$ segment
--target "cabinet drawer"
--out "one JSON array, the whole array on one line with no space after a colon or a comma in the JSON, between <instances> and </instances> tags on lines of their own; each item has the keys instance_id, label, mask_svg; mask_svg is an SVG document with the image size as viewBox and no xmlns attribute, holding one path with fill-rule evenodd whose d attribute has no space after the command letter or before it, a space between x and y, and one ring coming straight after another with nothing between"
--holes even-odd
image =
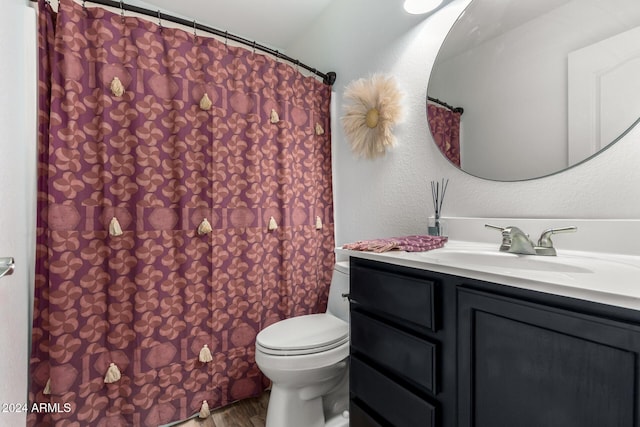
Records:
<instances>
[{"instance_id":1,"label":"cabinet drawer","mask_svg":"<svg viewBox=\"0 0 640 427\"><path fill-rule=\"evenodd\" d=\"M435 368L436 360L436 345L392 327L358 312L352 310L351 315L351 348L365 355L370 359L386 368L423 388L430 393L436 394Z\"/></svg>"},{"instance_id":2,"label":"cabinet drawer","mask_svg":"<svg viewBox=\"0 0 640 427\"><path fill-rule=\"evenodd\" d=\"M435 427L436 410L431 404L381 374L356 357L352 357L350 367L350 385L353 395L375 411L378 415L396 427Z\"/></svg>"},{"instance_id":3,"label":"cabinet drawer","mask_svg":"<svg viewBox=\"0 0 640 427\"><path fill-rule=\"evenodd\" d=\"M433 331L436 331L434 305L434 282L424 279L419 279L403 275L360 266L352 264L350 269L351 285L350 294L352 299L358 303L382 312L413 323Z\"/></svg>"}]
</instances>

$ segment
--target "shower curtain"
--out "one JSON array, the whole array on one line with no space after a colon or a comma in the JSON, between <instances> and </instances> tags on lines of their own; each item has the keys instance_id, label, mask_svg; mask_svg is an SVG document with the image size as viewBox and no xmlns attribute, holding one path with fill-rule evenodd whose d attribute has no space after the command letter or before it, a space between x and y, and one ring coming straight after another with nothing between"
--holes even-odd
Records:
<instances>
[{"instance_id":1,"label":"shower curtain","mask_svg":"<svg viewBox=\"0 0 640 427\"><path fill-rule=\"evenodd\" d=\"M436 144L444 156L456 166L460 166L460 125L461 113L453 111L442 106L429 103L427 105L427 114L430 130Z\"/></svg>"},{"instance_id":2,"label":"shower curtain","mask_svg":"<svg viewBox=\"0 0 640 427\"><path fill-rule=\"evenodd\" d=\"M211 409L261 392L269 384L254 362L256 332L279 319L325 310L334 259L334 245L329 107L331 88L287 64L218 40L65 0L61 0L56 14L44 0L39 0L39 154L37 256L29 403L41 409L28 414L29 426L155 426L191 416L202 408L204 400ZM206 344L213 360L199 358Z\"/></svg>"}]
</instances>

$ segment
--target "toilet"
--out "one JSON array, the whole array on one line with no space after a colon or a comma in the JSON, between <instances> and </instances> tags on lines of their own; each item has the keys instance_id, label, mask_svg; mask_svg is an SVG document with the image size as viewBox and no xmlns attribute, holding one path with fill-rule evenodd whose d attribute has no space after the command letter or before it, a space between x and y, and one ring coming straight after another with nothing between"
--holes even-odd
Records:
<instances>
[{"instance_id":1,"label":"toilet","mask_svg":"<svg viewBox=\"0 0 640 427\"><path fill-rule=\"evenodd\" d=\"M348 410L349 303L347 295L349 291L349 262L339 262L335 264L329 293L328 305L325 313L299 316L283 320L268 326L256 336L256 363L263 373L272 381L272 385L266 419L266 427L349 427Z\"/></svg>"}]
</instances>

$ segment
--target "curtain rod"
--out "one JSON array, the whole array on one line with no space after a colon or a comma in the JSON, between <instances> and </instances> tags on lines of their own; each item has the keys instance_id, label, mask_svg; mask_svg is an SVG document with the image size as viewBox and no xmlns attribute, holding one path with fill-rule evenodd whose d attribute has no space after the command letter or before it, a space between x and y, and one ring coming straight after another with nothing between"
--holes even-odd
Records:
<instances>
[{"instance_id":1,"label":"curtain rod","mask_svg":"<svg viewBox=\"0 0 640 427\"><path fill-rule=\"evenodd\" d=\"M462 107L454 107L436 98L431 97L427 97L428 100L447 108L452 111L456 113L463 114L464 110Z\"/></svg>"},{"instance_id":2,"label":"curtain rod","mask_svg":"<svg viewBox=\"0 0 640 427\"><path fill-rule=\"evenodd\" d=\"M323 73L299 61L281 53L278 51L239 36L211 27L199 24L195 20L191 21L161 12L160 10L155 11L137 6L127 4L122 1L104 0L85 0L82 5L84 6L85 1L101 5L120 9L152 17L186 26L191 27L195 30L201 30L250 47L253 49L259 50L303 68L322 78L323 82L328 85L333 85L338 75L334 72ZM39 0L29 0L36 3Z\"/></svg>"}]
</instances>

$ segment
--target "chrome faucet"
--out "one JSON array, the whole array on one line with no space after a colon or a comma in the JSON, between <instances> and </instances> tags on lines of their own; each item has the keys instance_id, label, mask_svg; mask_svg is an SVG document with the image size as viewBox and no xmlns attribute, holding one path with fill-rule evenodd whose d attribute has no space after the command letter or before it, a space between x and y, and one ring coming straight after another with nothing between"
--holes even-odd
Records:
<instances>
[{"instance_id":1,"label":"chrome faucet","mask_svg":"<svg viewBox=\"0 0 640 427\"><path fill-rule=\"evenodd\" d=\"M527 234L517 227L513 226L506 227L502 227L486 224L485 227L500 230L502 233L502 242L499 250L505 252L520 254L531 255L556 256L557 254L551 239L551 235L563 232L573 232L577 231L577 227L573 226L547 229L541 235L536 246L531 240Z\"/></svg>"},{"instance_id":2,"label":"chrome faucet","mask_svg":"<svg viewBox=\"0 0 640 427\"><path fill-rule=\"evenodd\" d=\"M523 232L520 228L513 226L505 227L501 227L488 224L485 224L485 227L500 230L502 233L502 243L499 249L500 251L520 254L535 255L536 253L533 242L530 239L528 235Z\"/></svg>"}]
</instances>

